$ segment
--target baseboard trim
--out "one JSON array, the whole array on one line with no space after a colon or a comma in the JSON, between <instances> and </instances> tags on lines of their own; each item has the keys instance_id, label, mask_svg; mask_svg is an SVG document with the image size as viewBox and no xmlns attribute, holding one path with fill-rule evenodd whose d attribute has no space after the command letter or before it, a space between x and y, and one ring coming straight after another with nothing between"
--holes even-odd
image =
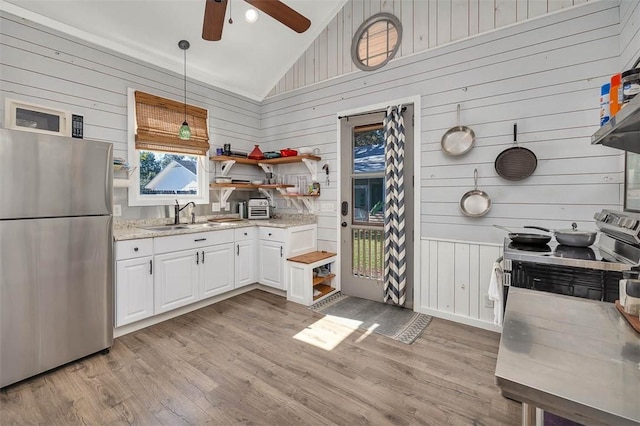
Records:
<instances>
[{"instance_id":1,"label":"baseboard trim","mask_svg":"<svg viewBox=\"0 0 640 426\"><path fill-rule=\"evenodd\" d=\"M447 312L444 312L428 308L420 307L416 307L415 310L417 312L422 313L454 322L479 328L500 333L502 332L502 327L494 325L493 323L482 320L466 317Z\"/></svg>"},{"instance_id":2,"label":"baseboard trim","mask_svg":"<svg viewBox=\"0 0 640 426\"><path fill-rule=\"evenodd\" d=\"M181 307L171 311L160 314L132 323L114 329L114 338L120 337L133 332L185 314L210 305L230 298L258 288L266 291L275 290L272 292L279 291L257 284L251 284L238 289L235 289L225 293L205 299L189 305Z\"/></svg>"}]
</instances>

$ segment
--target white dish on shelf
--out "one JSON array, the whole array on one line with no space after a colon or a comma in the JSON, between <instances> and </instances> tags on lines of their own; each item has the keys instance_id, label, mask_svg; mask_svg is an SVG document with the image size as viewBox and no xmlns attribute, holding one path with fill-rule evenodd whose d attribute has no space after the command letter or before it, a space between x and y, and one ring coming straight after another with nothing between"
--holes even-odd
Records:
<instances>
[{"instance_id":1,"label":"white dish on shelf","mask_svg":"<svg viewBox=\"0 0 640 426\"><path fill-rule=\"evenodd\" d=\"M227 183L232 183L232 178L230 177L216 177L214 180L214 182L218 184Z\"/></svg>"},{"instance_id":2,"label":"white dish on shelf","mask_svg":"<svg viewBox=\"0 0 640 426\"><path fill-rule=\"evenodd\" d=\"M298 154L311 154L313 151L313 149L309 147L300 147L302 148L297 148Z\"/></svg>"},{"instance_id":3,"label":"white dish on shelf","mask_svg":"<svg viewBox=\"0 0 640 426\"><path fill-rule=\"evenodd\" d=\"M262 185L263 183L263 181L261 180L254 180L250 182L254 185Z\"/></svg>"},{"instance_id":4,"label":"white dish on shelf","mask_svg":"<svg viewBox=\"0 0 640 426\"><path fill-rule=\"evenodd\" d=\"M287 187L286 190L287 193L290 194L298 194L299 192L299 188L297 187Z\"/></svg>"}]
</instances>

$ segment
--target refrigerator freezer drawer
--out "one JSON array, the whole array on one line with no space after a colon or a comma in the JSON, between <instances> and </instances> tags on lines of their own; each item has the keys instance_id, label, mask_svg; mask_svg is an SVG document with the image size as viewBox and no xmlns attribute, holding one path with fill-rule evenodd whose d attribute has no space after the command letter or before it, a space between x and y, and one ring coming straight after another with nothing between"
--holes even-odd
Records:
<instances>
[{"instance_id":1,"label":"refrigerator freezer drawer","mask_svg":"<svg viewBox=\"0 0 640 426\"><path fill-rule=\"evenodd\" d=\"M88 217L18 220L0 220L0 342L0 388L111 346L113 341L113 285L112 216Z\"/></svg>"}]
</instances>

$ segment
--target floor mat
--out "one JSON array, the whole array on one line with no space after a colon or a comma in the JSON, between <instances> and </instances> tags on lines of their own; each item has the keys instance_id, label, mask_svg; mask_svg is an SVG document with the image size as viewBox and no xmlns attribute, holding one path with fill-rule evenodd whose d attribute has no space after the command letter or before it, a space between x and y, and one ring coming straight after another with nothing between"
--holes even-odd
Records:
<instances>
[{"instance_id":1,"label":"floor mat","mask_svg":"<svg viewBox=\"0 0 640 426\"><path fill-rule=\"evenodd\" d=\"M414 312L410 310L387 304L344 295L339 292L311 306L310 309L328 315L356 320L361 323L359 328L370 330L407 344L413 343L423 332L431 321L431 316Z\"/></svg>"}]
</instances>

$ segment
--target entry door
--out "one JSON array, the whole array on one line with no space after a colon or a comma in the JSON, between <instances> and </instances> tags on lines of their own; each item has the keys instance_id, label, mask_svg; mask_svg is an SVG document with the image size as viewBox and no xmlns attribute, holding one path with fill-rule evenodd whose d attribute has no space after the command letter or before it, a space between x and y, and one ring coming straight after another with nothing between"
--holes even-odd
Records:
<instances>
[{"instance_id":1,"label":"entry door","mask_svg":"<svg viewBox=\"0 0 640 426\"><path fill-rule=\"evenodd\" d=\"M384 210L385 188L384 132L383 128L384 112L376 112L341 119L341 203L340 207L341 223L341 290L344 294L376 301L383 301L384 256ZM413 304L412 278L413 274L413 133L413 106L409 104L403 114L405 129L405 209L407 246L407 299L405 307L412 308Z\"/></svg>"}]
</instances>

